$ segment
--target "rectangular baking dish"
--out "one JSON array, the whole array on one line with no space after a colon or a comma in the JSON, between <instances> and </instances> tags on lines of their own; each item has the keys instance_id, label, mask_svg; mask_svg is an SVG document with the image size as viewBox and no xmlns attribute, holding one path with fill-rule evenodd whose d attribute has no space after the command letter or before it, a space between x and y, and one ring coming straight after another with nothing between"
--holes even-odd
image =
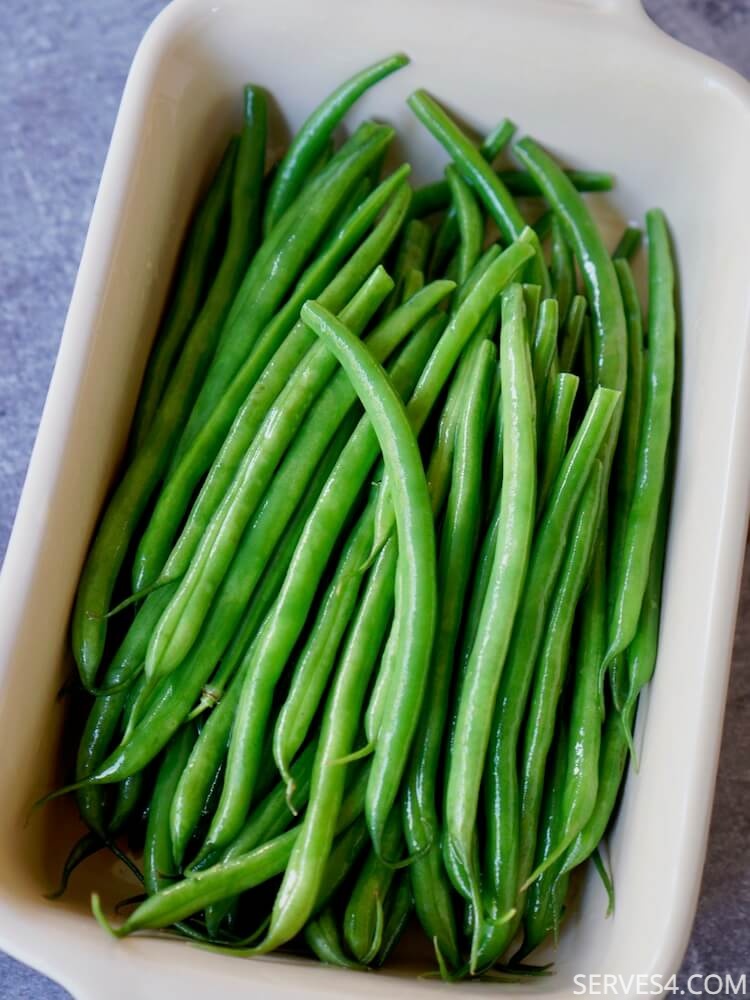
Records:
<instances>
[{"instance_id":1,"label":"rectangular baking dish","mask_svg":"<svg viewBox=\"0 0 750 1000\"><path fill-rule=\"evenodd\" d=\"M395 970L367 977L281 957L241 962L163 940L110 941L92 921L87 902L92 887L114 900L135 891L117 866L103 860L78 874L71 894L55 905L44 900L76 831L74 808L61 802L28 818L29 804L60 779L64 712L55 695L68 668L67 625L74 590L91 532L120 457L144 364L186 218L230 127L238 121L240 87L248 78L267 86L288 119L275 112L275 134L295 128L323 95L356 68L393 50L406 50L414 62L367 97L351 120L374 114L395 124L417 181L438 176L445 157L405 108L404 99L419 84L443 99L481 132L508 114L571 165L613 169L619 180L613 196L593 200L610 231L656 203L669 213L679 260L681 324L679 441L658 670L638 718L643 760L639 775L630 774L611 845L618 906L609 920L597 878L588 876L559 946L555 975L523 985L524 996L567 997L580 990L575 974L670 975L679 965L693 920L709 823L748 514L748 332L750 312L746 234L750 208L750 88L739 77L660 34L634 0L381 1L377 5L333 0L279 0L262 6L237 0L177 0L156 19L137 53L123 96L36 445L0 583L0 945L64 984L78 1000L148 1000L165 997L282 998L353 995L415 997L441 991L456 998L519 988L470 984L447 986L414 976L419 964L406 946Z\"/></svg>"}]
</instances>

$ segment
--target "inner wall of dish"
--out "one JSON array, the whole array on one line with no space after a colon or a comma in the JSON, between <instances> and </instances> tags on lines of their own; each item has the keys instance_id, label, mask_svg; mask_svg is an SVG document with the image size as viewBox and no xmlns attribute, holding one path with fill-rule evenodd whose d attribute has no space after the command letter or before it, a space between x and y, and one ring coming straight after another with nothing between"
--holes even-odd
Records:
<instances>
[{"instance_id":1,"label":"inner wall of dish","mask_svg":"<svg viewBox=\"0 0 750 1000\"><path fill-rule=\"evenodd\" d=\"M87 366L62 472L79 503L51 506L48 522L66 537L63 549L49 545L42 552L32 606L46 608L43 630L30 619L2 713L27 712L16 759L25 762L26 776L5 819L12 825L13 849L3 860L4 881L20 894L35 897L53 884L76 827L70 803L36 814L25 830L20 823L31 800L61 778L62 707L54 698L70 664L61 647L79 570L96 516L121 455L145 360L188 212L232 125L239 122L241 85L249 79L267 86L279 106L273 117L274 139L300 123L315 102L357 67L394 49L406 48L414 65L379 86L349 119L349 127L369 114L390 121L398 130L399 154L411 161L416 182L439 176L445 156L407 111L403 98L418 85L427 87L480 133L507 114L572 165L615 170L619 186L612 196L591 198L613 241L622 222L657 202L671 219L679 256L683 318L681 427L659 670L650 696L641 774L630 780L611 847L619 901L614 918L604 921L605 897L594 876L585 878L579 907L565 923L554 982L534 984L534 991L560 989L574 972L633 971L633 954L642 958L641 972L665 957L656 950L664 920L679 920L675 887L680 851L705 832L704 824L684 821L690 798L681 776L701 747L680 741L680 731L693 724L710 684L709 661L723 650L706 638L707 605L722 499L727 443L716 431L731 426L732 387L744 339L735 287L741 282L737 262L713 251L739 238L742 213L729 203L747 155L730 97L687 71L678 54L640 44L638 74L633 73L633 42L625 32L608 38L606 63L593 68L586 55L604 42L605 19L546 10L548 31L538 32L532 10L513 13L501 34L480 31L471 17L455 19L450 57L422 29L430 11L420 0L391 19L364 7L346 25L348 44L313 60L310 47L331 38L340 28L326 3L289 19L266 9L261 29L247 5L231 5L219 16L204 16L166 46L149 82L126 199L113 217L116 239L95 325L78 334L89 338ZM133 891L117 867L103 860L78 872L71 894L55 906L62 912L87 907L90 889L103 889L111 900ZM534 70L522 54L534 50Z\"/></svg>"}]
</instances>

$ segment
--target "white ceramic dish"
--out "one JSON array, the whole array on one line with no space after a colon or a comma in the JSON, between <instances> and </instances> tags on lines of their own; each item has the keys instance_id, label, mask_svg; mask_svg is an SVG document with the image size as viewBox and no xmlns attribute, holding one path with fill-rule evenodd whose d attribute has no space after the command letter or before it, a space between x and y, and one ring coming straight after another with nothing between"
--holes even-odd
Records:
<instances>
[{"instance_id":1,"label":"white ceramic dish","mask_svg":"<svg viewBox=\"0 0 750 1000\"><path fill-rule=\"evenodd\" d=\"M660 34L634 0L538 0L353 4L338 0L279 0L262 6L236 0L177 0L152 25L136 56L120 109L41 426L2 576L0 638L0 945L65 984L78 1000L118 1000L330 996L421 996L444 988L411 975L408 954L398 971L368 978L279 957L243 963L165 941L135 939L115 944L100 931L87 912L90 887L109 885L112 899L129 893L120 871L104 863L77 879L77 889L61 904L44 901L75 830L72 809L63 804L27 818L29 804L56 780L63 713L54 698L66 666L67 621L76 581L95 519L121 452L147 349L189 206L238 111L240 87L249 78L268 86L294 127L325 92L357 67L400 48L412 55L413 66L380 85L357 110L393 120L418 177L436 176L444 157L404 106L404 97L417 85L426 86L483 129L507 113L574 165L611 168L620 181L609 202L624 219L658 203L669 213L679 257L682 317L682 388L678 458L658 671L648 696L641 773L630 776L611 847L619 894L615 916L605 921L603 894L591 877L561 939L555 976L524 985L524 996L571 996L575 974L671 974L679 965L693 919L709 822L748 511L748 330L750 319L746 234L750 208L750 87L735 75ZM445 988L455 998L503 991L501 986L462 985Z\"/></svg>"}]
</instances>

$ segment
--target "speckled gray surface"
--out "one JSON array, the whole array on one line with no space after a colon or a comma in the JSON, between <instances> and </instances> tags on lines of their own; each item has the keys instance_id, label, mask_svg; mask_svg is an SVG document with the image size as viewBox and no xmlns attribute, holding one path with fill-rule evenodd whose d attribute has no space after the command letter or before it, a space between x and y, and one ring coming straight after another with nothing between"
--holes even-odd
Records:
<instances>
[{"instance_id":1,"label":"speckled gray surface","mask_svg":"<svg viewBox=\"0 0 750 1000\"><path fill-rule=\"evenodd\" d=\"M5 549L49 380L96 189L127 69L146 24L165 6L158 0L43 0L28 5L22 0L5 0L0 6L0 377L0 552ZM697 918L680 978L696 973L750 974L750 768L750 565L746 562L719 776L708 855ZM667 31L750 76L750 0L645 0L648 11ZM0 953L0 1000L58 1000L69 995L47 979Z\"/></svg>"}]
</instances>

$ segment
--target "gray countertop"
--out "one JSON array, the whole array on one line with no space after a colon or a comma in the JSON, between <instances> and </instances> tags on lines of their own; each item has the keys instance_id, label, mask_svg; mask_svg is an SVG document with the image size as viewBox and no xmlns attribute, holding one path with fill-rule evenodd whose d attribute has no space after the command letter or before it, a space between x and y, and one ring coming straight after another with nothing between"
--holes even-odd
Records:
<instances>
[{"instance_id":1,"label":"gray countertop","mask_svg":"<svg viewBox=\"0 0 750 1000\"><path fill-rule=\"evenodd\" d=\"M128 66L147 23L165 6L160 0L39 0L35 4L5 0L0 13L0 402L0 553L5 549L53 365L89 217ZM680 976L696 973L748 974L750 991L750 794L750 719L750 563L746 560L719 774L706 867L694 930ZM650 14L670 33L750 76L750 0L645 0ZM58 1000L69 994L37 973L0 953L0 1000Z\"/></svg>"}]
</instances>

